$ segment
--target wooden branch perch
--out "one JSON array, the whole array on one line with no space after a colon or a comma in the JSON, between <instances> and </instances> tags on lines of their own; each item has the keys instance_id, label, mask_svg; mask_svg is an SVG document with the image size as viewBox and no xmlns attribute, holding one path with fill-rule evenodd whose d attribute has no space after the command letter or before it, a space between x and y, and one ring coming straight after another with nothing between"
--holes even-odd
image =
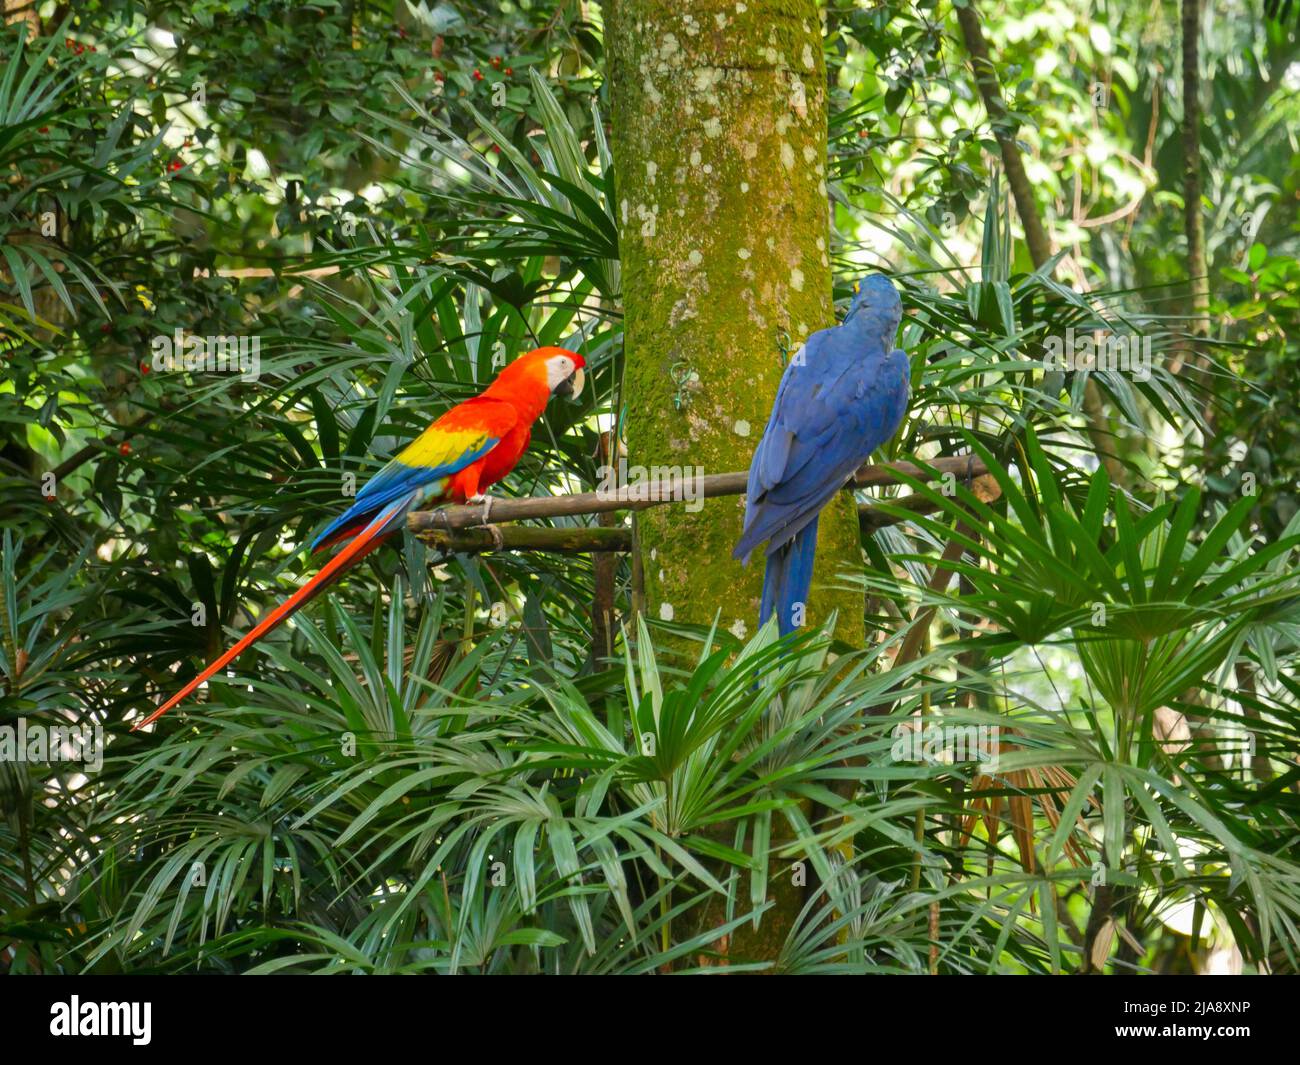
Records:
<instances>
[{"instance_id":1,"label":"wooden branch perch","mask_svg":"<svg viewBox=\"0 0 1300 1065\"><path fill-rule=\"evenodd\" d=\"M496 529L500 542L484 526L482 505L454 505L431 511L418 511L408 515L408 525L426 544L443 551L469 553L497 550L544 551L566 554L630 550L630 531L619 527L580 527L566 528L519 527ZM492 525L529 518L561 517L639 509L681 501L682 482L668 482L645 486L627 486L615 492L595 492L516 499L494 499L489 513ZM704 476L690 486L700 499L743 494L747 485L747 473L739 472ZM911 463L863 466L845 488L899 482L895 470L920 478L925 472ZM981 460L974 457L939 458L931 465L941 473L985 481L988 472ZM871 505L859 506L859 518L864 534L902 520ZM914 493L891 503L917 513L929 513L937 507L930 501ZM991 489L981 484L978 494L984 499ZM997 494L994 484L990 498Z\"/></svg>"},{"instance_id":2,"label":"wooden branch perch","mask_svg":"<svg viewBox=\"0 0 1300 1065\"><path fill-rule=\"evenodd\" d=\"M488 528L475 528L452 530L426 529L417 534L426 545L448 553L471 554L501 550L508 551L539 551L562 554L579 554L593 552L625 552L631 549L632 537L629 528L577 526L562 528L527 526L513 526L499 529L500 547Z\"/></svg>"}]
</instances>

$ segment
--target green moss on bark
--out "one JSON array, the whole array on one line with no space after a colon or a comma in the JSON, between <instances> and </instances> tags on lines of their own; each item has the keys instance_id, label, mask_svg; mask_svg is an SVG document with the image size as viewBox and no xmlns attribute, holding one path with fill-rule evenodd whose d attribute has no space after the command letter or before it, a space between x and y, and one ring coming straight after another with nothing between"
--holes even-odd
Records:
<instances>
[{"instance_id":1,"label":"green moss on bark","mask_svg":"<svg viewBox=\"0 0 1300 1065\"><path fill-rule=\"evenodd\" d=\"M753 0L749 2L617 0L607 6L607 42L613 93L613 130L625 308L628 460L637 466L702 466L705 474L746 468L762 434L783 368L781 341L788 336L791 355L811 332L832 323L826 160L826 90L819 5L813 0ZM722 627L744 636L755 630L763 567L759 558L744 569L729 556L743 524L740 499L710 500L699 514L668 506L637 515L647 608L651 616L708 624L720 610ZM823 516L809 617L815 623L837 608L840 637L859 644L863 637L861 596L832 586L839 574L862 566L856 508L845 494Z\"/></svg>"}]
</instances>

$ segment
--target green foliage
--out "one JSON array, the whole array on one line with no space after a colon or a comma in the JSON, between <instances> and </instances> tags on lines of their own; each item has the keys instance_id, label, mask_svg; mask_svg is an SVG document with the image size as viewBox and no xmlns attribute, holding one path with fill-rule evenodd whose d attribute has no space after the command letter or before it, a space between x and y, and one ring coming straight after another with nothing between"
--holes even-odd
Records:
<instances>
[{"instance_id":1,"label":"green foliage","mask_svg":"<svg viewBox=\"0 0 1300 1065\"><path fill-rule=\"evenodd\" d=\"M818 630L789 641L653 624L633 612L633 566L613 565L619 636L612 658L593 645L589 615L598 578L590 558L524 554L436 557L413 537L386 548L151 733L126 728L310 572L298 550L389 455L518 354L540 344L580 345L593 371L582 405L550 410L503 493L535 496L593 487L602 436L623 426L619 225L598 9L578 5L332 4L95 0L31 40L20 22L0 34L0 162L8 175L0 218L0 597L0 726L72 724L104 730L103 767L0 757L0 963L13 972L693 972L1064 972L1084 968L1088 922L1109 887L1110 971L1165 971L1234 951L1256 972L1294 969L1297 949L1295 753L1300 744L1296 411L1296 157L1282 131L1294 124L1294 32L1277 22L1219 17L1205 36L1204 161L1214 324L1198 360L1187 359L1176 70L1166 63L1171 13L1112 3L1105 18L1072 2L981 10L1042 211L1062 255L1041 271L1027 261L949 8L831 3L827 30L837 298L866 265L886 260L903 288L914 397L909 420L881 458L978 457L988 479L904 479L871 501L907 520L865 537L868 643L853 648ZM154 370L151 343L176 331L260 339L257 376ZM1043 368L1048 343L1072 331L1148 337L1152 374ZM1117 487L1098 464L1082 411L1087 381L1098 383L1129 479ZM907 729L974 730L993 747L911 760ZM751 950L745 937L775 926L776 950ZM773 900L798 883L794 911Z\"/></svg>"}]
</instances>

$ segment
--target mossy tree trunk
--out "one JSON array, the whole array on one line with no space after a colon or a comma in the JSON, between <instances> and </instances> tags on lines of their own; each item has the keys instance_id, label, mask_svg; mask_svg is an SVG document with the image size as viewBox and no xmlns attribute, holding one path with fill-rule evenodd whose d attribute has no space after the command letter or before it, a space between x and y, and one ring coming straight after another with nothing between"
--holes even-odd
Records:
<instances>
[{"instance_id":1,"label":"mossy tree trunk","mask_svg":"<svg viewBox=\"0 0 1300 1065\"><path fill-rule=\"evenodd\" d=\"M613 134L624 287L628 459L632 467L702 467L703 474L746 469L765 426L786 359L810 333L832 323L827 162L826 80L821 39L821 12L817 0L692 0L612 0L606 6L606 39L613 93ZM692 515L678 504L638 514L637 542L649 616L709 625L719 611L721 628L746 636L755 630L763 573L761 556L744 569L730 555L742 527L742 501L719 498ZM809 620L818 624L833 608L839 612L837 635L855 644L863 640L862 596L838 586L840 573L862 568L859 533L853 500L843 493L823 516Z\"/></svg>"}]
</instances>

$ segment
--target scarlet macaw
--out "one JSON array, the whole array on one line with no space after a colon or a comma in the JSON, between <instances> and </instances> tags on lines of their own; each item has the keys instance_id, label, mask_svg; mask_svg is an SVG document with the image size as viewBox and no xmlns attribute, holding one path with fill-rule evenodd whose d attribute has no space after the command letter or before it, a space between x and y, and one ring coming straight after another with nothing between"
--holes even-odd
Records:
<instances>
[{"instance_id":1,"label":"scarlet macaw","mask_svg":"<svg viewBox=\"0 0 1300 1065\"><path fill-rule=\"evenodd\" d=\"M311 545L315 552L344 541L345 545L312 578L148 717L133 726L133 731L156 720L279 625L352 566L403 527L407 512L423 505L454 502L483 503L487 519L491 500L482 492L510 472L529 445L532 427L553 394L577 397L583 388L585 361L582 356L562 348L546 347L529 352L510 363L482 393L448 410L362 487L348 510L326 526Z\"/></svg>"},{"instance_id":2,"label":"scarlet macaw","mask_svg":"<svg viewBox=\"0 0 1300 1065\"><path fill-rule=\"evenodd\" d=\"M902 303L889 277L873 273L857 287L847 315L840 325L814 333L793 357L780 382L769 422L750 465L743 533L732 555L747 563L750 553L766 539L766 569L760 609L760 625L776 612L782 636L803 624L811 582L820 512L869 456L896 432L907 409L910 373L906 353L893 347L902 316Z\"/></svg>"}]
</instances>

